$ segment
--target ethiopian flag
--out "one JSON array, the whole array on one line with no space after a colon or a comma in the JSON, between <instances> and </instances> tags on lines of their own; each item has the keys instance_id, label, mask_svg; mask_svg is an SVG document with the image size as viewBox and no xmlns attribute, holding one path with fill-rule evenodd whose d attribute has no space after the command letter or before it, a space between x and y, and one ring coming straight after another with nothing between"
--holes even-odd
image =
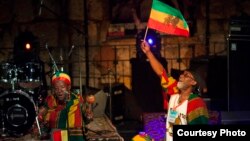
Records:
<instances>
[{"instance_id":1,"label":"ethiopian flag","mask_svg":"<svg viewBox=\"0 0 250 141\"><path fill-rule=\"evenodd\" d=\"M153 0L152 6L149 19L147 24L148 28L151 28L168 34L179 35L188 37L189 35L189 29L188 25L180 11L158 0Z\"/></svg>"}]
</instances>

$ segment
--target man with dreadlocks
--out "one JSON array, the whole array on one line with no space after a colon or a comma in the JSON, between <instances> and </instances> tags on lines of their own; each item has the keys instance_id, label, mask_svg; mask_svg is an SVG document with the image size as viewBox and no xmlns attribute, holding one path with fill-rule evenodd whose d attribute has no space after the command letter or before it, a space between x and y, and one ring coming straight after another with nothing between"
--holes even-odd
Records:
<instances>
[{"instance_id":1,"label":"man with dreadlocks","mask_svg":"<svg viewBox=\"0 0 250 141\"><path fill-rule=\"evenodd\" d=\"M51 83L53 88L52 93L47 96L46 101L44 106L39 109L38 119L42 126L42 132L47 131L48 135L50 134L51 140L58 141L66 140L71 141L86 141L84 126L88 123L93 119L93 113L91 109L91 105L93 101L93 97L91 98L87 96L85 101L83 97L80 94L71 92L71 80L68 74L61 72L56 72L52 77L52 81Z\"/></svg>"}]
</instances>

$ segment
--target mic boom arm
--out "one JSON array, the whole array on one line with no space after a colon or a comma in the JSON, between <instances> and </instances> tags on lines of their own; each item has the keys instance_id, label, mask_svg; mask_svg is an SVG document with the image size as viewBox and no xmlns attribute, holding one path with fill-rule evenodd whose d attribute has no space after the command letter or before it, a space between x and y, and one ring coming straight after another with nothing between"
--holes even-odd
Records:
<instances>
[{"instance_id":1,"label":"mic boom arm","mask_svg":"<svg viewBox=\"0 0 250 141\"><path fill-rule=\"evenodd\" d=\"M48 52L53 64L53 67L57 70L55 71L59 71L59 70L54 59L53 58L48 48L48 45L47 42L45 46Z\"/></svg>"}]
</instances>

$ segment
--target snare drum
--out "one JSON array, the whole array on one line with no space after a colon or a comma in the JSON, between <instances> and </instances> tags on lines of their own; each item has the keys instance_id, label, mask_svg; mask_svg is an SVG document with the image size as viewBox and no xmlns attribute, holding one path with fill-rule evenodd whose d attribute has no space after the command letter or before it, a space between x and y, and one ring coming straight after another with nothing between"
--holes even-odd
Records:
<instances>
[{"instance_id":1,"label":"snare drum","mask_svg":"<svg viewBox=\"0 0 250 141\"><path fill-rule=\"evenodd\" d=\"M26 93L20 90L16 90L14 91L6 91L0 95L0 101L1 107L0 109L1 113L0 117L3 124L0 125L1 129L5 129L5 130L8 134L19 135L23 134L29 130L32 126L35 120L36 116L36 111L35 104L32 98Z\"/></svg>"},{"instance_id":2,"label":"snare drum","mask_svg":"<svg viewBox=\"0 0 250 141\"><path fill-rule=\"evenodd\" d=\"M20 86L24 88L34 88L38 87L41 83L41 67L40 63L32 62L28 62L23 65L25 66L20 66L21 72L18 76L19 77L18 80Z\"/></svg>"}]
</instances>

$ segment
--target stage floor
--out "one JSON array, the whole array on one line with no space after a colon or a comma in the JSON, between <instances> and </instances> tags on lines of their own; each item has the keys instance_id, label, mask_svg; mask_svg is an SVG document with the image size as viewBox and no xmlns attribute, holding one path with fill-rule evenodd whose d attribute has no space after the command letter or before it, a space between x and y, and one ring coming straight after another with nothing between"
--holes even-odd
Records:
<instances>
[{"instance_id":1,"label":"stage floor","mask_svg":"<svg viewBox=\"0 0 250 141\"><path fill-rule=\"evenodd\" d=\"M86 135L87 141L97 141L101 140L110 141L124 141L124 139L118 132L115 126L106 115L105 115L98 117L94 118L94 120L87 125L87 131ZM21 136L17 137L9 136L2 136L5 134L1 134L0 139L2 141L51 141L49 140L41 140L37 137L34 137L32 133L33 132L31 132Z\"/></svg>"},{"instance_id":2,"label":"stage floor","mask_svg":"<svg viewBox=\"0 0 250 141\"><path fill-rule=\"evenodd\" d=\"M109 118L105 115L102 115L104 116L94 118L94 120L90 123L87 126L87 140L92 141L97 141L101 140L110 141L124 141L123 137L120 136L116 128L112 123Z\"/></svg>"}]
</instances>

